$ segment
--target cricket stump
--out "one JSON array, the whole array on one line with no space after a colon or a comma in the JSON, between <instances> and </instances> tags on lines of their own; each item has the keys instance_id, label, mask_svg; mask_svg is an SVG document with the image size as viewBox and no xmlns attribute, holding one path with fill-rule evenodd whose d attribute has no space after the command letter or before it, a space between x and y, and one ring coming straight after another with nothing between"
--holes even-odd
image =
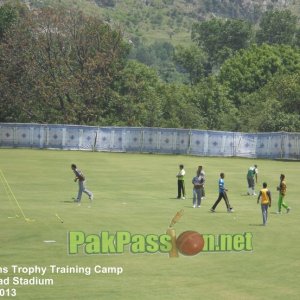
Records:
<instances>
[{"instance_id":1,"label":"cricket stump","mask_svg":"<svg viewBox=\"0 0 300 300\"><path fill-rule=\"evenodd\" d=\"M171 238L172 249L169 252L169 256L170 258L175 257L179 257L177 248L176 243L176 233L174 228L170 227L169 227L166 232L166 234L170 236Z\"/></svg>"}]
</instances>

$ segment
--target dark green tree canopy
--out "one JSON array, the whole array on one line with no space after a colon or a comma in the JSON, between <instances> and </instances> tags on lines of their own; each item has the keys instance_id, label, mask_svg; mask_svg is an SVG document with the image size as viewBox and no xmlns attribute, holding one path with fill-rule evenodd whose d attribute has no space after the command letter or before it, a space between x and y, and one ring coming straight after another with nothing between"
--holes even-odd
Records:
<instances>
[{"instance_id":1,"label":"dark green tree canopy","mask_svg":"<svg viewBox=\"0 0 300 300\"><path fill-rule=\"evenodd\" d=\"M266 43L271 44L284 44L291 45L295 44L296 40L297 26L297 17L289 10L276 10L274 11L268 11L263 15L259 24L260 29L257 31L256 38L258 44Z\"/></svg>"},{"instance_id":2,"label":"dark green tree canopy","mask_svg":"<svg viewBox=\"0 0 300 300\"><path fill-rule=\"evenodd\" d=\"M209 72L208 61L207 54L197 46L193 45L187 48L180 46L177 47L174 57L174 61L181 67L189 74L189 79L191 84L195 84L205 77L206 77Z\"/></svg>"},{"instance_id":3,"label":"dark green tree canopy","mask_svg":"<svg viewBox=\"0 0 300 300\"><path fill-rule=\"evenodd\" d=\"M262 46L253 45L249 49L241 50L233 57L227 60L222 66L220 70L219 79L222 84L227 84L231 90L231 94L237 96L241 93L251 93L256 91L265 85L274 75L281 74L290 74L300 70L300 52L293 49L292 47L284 45L275 45L271 46L264 43ZM236 98L236 104L239 104Z\"/></svg>"},{"instance_id":4,"label":"dark green tree canopy","mask_svg":"<svg viewBox=\"0 0 300 300\"><path fill-rule=\"evenodd\" d=\"M0 41L4 40L4 36L8 29L15 23L16 23L20 14L22 15L23 14L27 11L27 7L17 2L17 3L18 4L14 5L12 3L8 2L1 6L0 7Z\"/></svg>"},{"instance_id":5,"label":"dark green tree canopy","mask_svg":"<svg viewBox=\"0 0 300 300\"><path fill-rule=\"evenodd\" d=\"M106 95L110 93L110 86L118 73L123 67L129 49L124 43L120 32L111 30L109 26L97 19L85 16L80 12L46 8L37 12L31 11L19 22L10 28L6 41L0 45L0 80L1 104L5 107L9 103L22 122L65 122L69 123L76 122L82 123L101 122L105 114L105 103Z\"/></svg>"},{"instance_id":6,"label":"dark green tree canopy","mask_svg":"<svg viewBox=\"0 0 300 300\"><path fill-rule=\"evenodd\" d=\"M240 109L241 130L246 131L285 131L292 132L299 131L300 121L300 73L298 72L288 75L282 75L280 74L271 79L264 87L254 93L246 95L243 99ZM252 118L248 118L250 114Z\"/></svg>"},{"instance_id":7,"label":"dark green tree canopy","mask_svg":"<svg viewBox=\"0 0 300 300\"><path fill-rule=\"evenodd\" d=\"M192 30L192 39L196 44L207 52L211 60L215 64L220 64L228 57L233 53L240 49L244 49L248 47L253 36L253 30L252 25L248 22L241 20L228 19L228 20L213 18L213 19L199 23L194 24Z\"/></svg>"}]
</instances>

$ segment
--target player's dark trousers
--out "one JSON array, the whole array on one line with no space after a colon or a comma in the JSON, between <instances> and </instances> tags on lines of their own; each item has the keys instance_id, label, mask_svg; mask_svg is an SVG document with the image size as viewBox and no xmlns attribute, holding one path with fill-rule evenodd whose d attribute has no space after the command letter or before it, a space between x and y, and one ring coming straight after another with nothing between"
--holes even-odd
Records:
<instances>
[{"instance_id":1,"label":"player's dark trousers","mask_svg":"<svg viewBox=\"0 0 300 300\"><path fill-rule=\"evenodd\" d=\"M215 209L219 203L222 199L223 198L225 202L227 209L230 209L231 208L229 202L227 195L225 191L221 192L220 191L218 199L216 201L212 207L213 210L215 210Z\"/></svg>"},{"instance_id":2,"label":"player's dark trousers","mask_svg":"<svg viewBox=\"0 0 300 300\"><path fill-rule=\"evenodd\" d=\"M247 175L248 188L250 188L254 189L255 185L255 182L253 177L248 177Z\"/></svg>"},{"instance_id":3,"label":"player's dark trousers","mask_svg":"<svg viewBox=\"0 0 300 300\"><path fill-rule=\"evenodd\" d=\"M185 196L185 185L184 180L178 180L178 193L177 198L181 198L181 194L184 198Z\"/></svg>"}]
</instances>

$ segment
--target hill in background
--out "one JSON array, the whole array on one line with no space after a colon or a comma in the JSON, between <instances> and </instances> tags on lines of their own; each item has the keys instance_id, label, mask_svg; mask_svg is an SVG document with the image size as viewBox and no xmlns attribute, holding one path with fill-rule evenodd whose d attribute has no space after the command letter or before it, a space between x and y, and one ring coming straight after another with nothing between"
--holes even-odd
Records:
<instances>
[{"instance_id":1,"label":"hill in background","mask_svg":"<svg viewBox=\"0 0 300 300\"><path fill-rule=\"evenodd\" d=\"M193 23L208 19L212 17L233 18L237 18L249 21L256 24L264 11L274 9L290 9L295 14L299 15L300 9L300 4L295 0L188 0L85 0L23 0L31 8L47 6L60 5L78 8L89 14L96 15L113 25L121 28L125 35L136 44L140 41L146 44L150 44L156 41L165 42L169 42L174 45L190 43L191 27Z\"/></svg>"}]
</instances>

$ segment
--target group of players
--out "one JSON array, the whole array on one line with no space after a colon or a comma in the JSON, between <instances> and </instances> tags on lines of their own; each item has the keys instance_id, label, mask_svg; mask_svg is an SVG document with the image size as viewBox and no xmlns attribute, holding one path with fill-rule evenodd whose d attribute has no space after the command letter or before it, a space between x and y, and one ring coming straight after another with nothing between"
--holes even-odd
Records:
<instances>
[{"instance_id":1,"label":"group of players","mask_svg":"<svg viewBox=\"0 0 300 300\"><path fill-rule=\"evenodd\" d=\"M203 166L199 166L196 172L196 176L192 178L193 190L193 208L201 208L201 202L205 196L205 173L203 169ZM271 207L272 199L270 190L267 187L267 183L264 181L263 186L258 195L257 203L261 202L261 207L264 227L267 223L268 213L268 207ZM219 196L210 210L213 213L218 205L222 199L224 199L227 210L228 213L235 212L230 204L226 191L228 191L225 185L224 179L226 174L220 172L220 177L218 183L219 192ZM282 207L285 208L287 213L292 209L285 203L284 198L286 194L286 190L287 188L284 174L280 174L280 182L276 190L279 192L278 207L277 215L282 213ZM255 189L255 183L257 183L258 177L258 166L254 165L248 169L246 179L247 177L248 188L247 195L252 195L256 196ZM180 164L179 167L179 171L176 176L177 180L178 192L177 199L185 199L185 185L184 178L185 174L184 165Z\"/></svg>"},{"instance_id":2,"label":"group of players","mask_svg":"<svg viewBox=\"0 0 300 300\"><path fill-rule=\"evenodd\" d=\"M199 166L196 172L196 176L194 176L192 180L193 188L193 208L201 208L201 202L205 197L205 173L202 166ZM268 214L268 207L271 207L272 199L270 190L267 187L267 183L264 181L263 186L258 195L257 203L261 203L262 214L263 218L263 225L266 225ZM75 164L71 164L71 168L75 175L74 181L78 183L78 194L75 200L80 206L82 195L82 193L86 193L88 196L91 203L93 199L93 193L85 188L85 177ZM218 182L219 196L213 205L210 210L213 213L222 199L224 199L227 210L230 213L234 212L227 195L227 189L224 182L225 174L220 172L220 177ZM280 174L280 182L277 188L279 194L277 215L282 213L282 207L285 208L287 213L289 213L291 209L285 202L284 200L287 188L284 174ZM258 168L256 164L248 169L246 178L247 178L248 188L247 195L256 195L255 190L255 184L258 180ZM176 176L178 189L177 199L185 199L186 194L185 191L185 174L184 165L180 164L179 167L179 171Z\"/></svg>"}]
</instances>

